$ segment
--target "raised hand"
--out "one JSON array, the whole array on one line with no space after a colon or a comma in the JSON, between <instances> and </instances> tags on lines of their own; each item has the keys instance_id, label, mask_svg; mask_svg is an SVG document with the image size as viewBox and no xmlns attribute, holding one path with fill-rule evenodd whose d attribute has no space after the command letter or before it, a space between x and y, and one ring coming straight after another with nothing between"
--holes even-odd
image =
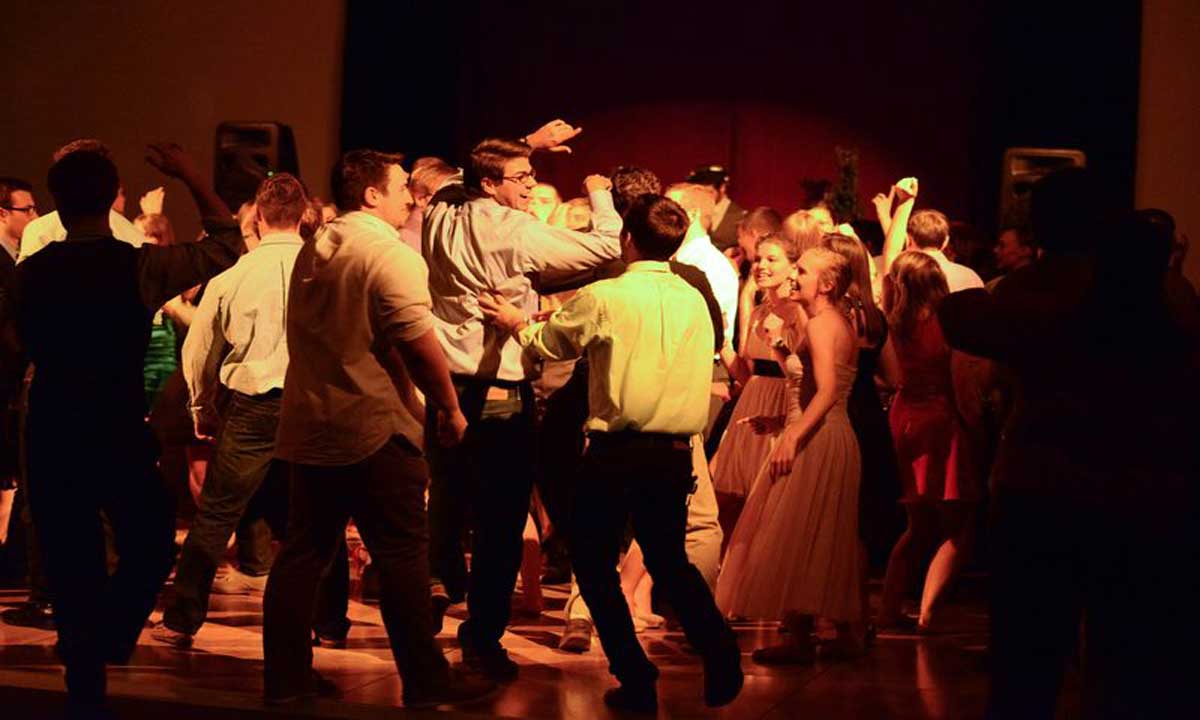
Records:
<instances>
[{"instance_id":1,"label":"raised hand","mask_svg":"<svg viewBox=\"0 0 1200 720\"><path fill-rule=\"evenodd\" d=\"M886 218L890 220L894 201L896 194L896 186L891 186L887 195L880 193L876 194L872 201L876 211L877 216L881 219Z\"/></svg>"},{"instance_id":2,"label":"raised hand","mask_svg":"<svg viewBox=\"0 0 1200 720\"><path fill-rule=\"evenodd\" d=\"M166 175L184 180L200 178L199 174L190 156L178 144L171 142L161 142L148 145L147 148L149 152L145 158L148 163Z\"/></svg>"},{"instance_id":3,"label":"raised hand","mask_svg":"<svg viewBox=\"0 0 1200 720\"><path fill-rule=\"evenodd\" d=\"M905 202L916 197L918 193L918 180L914 177L906 177L897 182L893 189L895 191L897 199L901 202Z\"/></svg>"},{"instance_id":4,"label":"raised hand","mask_svg":"<svg viewBox=\"0 0 1200 720\"><path fill-rule=\"evenodd\" d=\"M533 150L548 150L552 152L559 152L572 153L571 148L564 143L574 138L582 132L582 128L576 128L560 119L555 119L524 138L526 142Z\"/></svg>"},{"instance_id":5,"label":"raised hand","mask_svg":"<svg viewBox=\"0 0 1200 720\"><path fill-rule=\"evenodd\" d=\"M612 183L609 177L601 175L588 175L584 181L584 186L585 192L590 193L599 190L603 190L610 191L612 187Z\"/></svg>"},{"instance_id":6,"label":"raised hand","mask_svg":"<svg viewBox=\"0 0 1200 720\"><path fill-rule=\"evenodd\" d=\"M145 193L139 200L139 206L142 214L146 215L157 214L162 214L164 205L165 195L165 190L161 185Z\"/></svg>"}]
</instances>

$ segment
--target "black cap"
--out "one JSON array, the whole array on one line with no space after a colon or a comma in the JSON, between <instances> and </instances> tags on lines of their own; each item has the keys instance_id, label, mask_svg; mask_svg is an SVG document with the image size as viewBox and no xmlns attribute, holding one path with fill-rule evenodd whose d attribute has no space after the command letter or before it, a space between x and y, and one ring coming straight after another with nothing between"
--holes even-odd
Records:
<instances>
[{"instance_id":1,"label":"black cap","mask_svg":"<svg viewBox=\"0 0 1200 720\"><path fill-rule=\"evenodd\" d=\"M729 173L723 166L714 164L700 167L691 173L687 178L687 182L710 186L717 188L729 181Z\"/></svg>"}]
</instances>

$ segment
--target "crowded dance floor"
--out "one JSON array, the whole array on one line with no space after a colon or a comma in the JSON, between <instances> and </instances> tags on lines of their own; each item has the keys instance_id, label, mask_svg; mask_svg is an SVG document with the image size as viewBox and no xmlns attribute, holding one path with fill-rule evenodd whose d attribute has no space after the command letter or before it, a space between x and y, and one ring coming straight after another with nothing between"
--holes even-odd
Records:
<instances>
[{"instance_id":1,"label":"crowded dance floor","mask_svg":"<svg viewBox=\"0 0 1200 720\"><path fill-rule=\"evenodd\" d=\"M97 60L104 67L144 66L147 94L126 99L138 121L104 109L110 81L33 109L22 139L0 154L0 680L3 718L302 717L1150 718L1198 716L1190 673L1200 422L1200 266L1189 257L1196 197L1159 189L1200 168L1192 137L1155 103L1166 95L1200 98L1193 79L1162 85L1163 49L1191 47L1170 0L1143 3L1079 30L1073 16L1025 6L920 10L889 25L873 6L854 58L831 35L813 42L812 78L876 81L871 97L832 102L770 87L800 67L780 40L794 10L746 7L733 51L685 52L690 32L719 25L716 15L680 25L678 8L565 9L558 21L497 31L514 9L318 2L309 17L283 18L284 4L167 9L132 3L147 41ZM83 8L63 29L83 58L123 15ZM452 51L432 33L413 34L399 81L395 27L430 29L454 22L468 40ZM315 59L282 59L257 30L269 21L290 28ZM89 71L53 61L33 74L45 87L87 83ZM1011 62L1016 27L1051 42L1038 62ZM914 48L906 41L936 17L953 29L945 46ZM150 99L167 104L190 91L198 117L176 122ZM164 41L197 56L151 69ZM858 24L855 13L830 7L804 20ZM695 75L676 84L655 63L669 58ZM1163 127L1175 127L1178 153L1159 153ZM606 58L605 32L624 39L626 53ZM734 91L722 86L737 73L758 74ZM1118 110L1093 112L1099 92ZM54 16L34 3L30 23ZM497 72L495 42L512 71Z\"/></svg>"}]
</instances>

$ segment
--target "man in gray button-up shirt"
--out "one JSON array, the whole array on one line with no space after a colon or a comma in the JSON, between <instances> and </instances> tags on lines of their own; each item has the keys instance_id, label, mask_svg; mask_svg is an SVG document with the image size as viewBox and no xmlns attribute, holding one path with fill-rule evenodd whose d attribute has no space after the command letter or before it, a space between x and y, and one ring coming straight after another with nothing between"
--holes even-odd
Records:
<instances>
[{"instance_id":1,"label":"man in gray button-up shirt","mask_svg":"<svg viewBox=\"0 0 1200 720\"><path fill-rule=\"evenodd\" d=\"M441 611L468 590L470 619L459 628L466 661L497 680L513 680L518 669L498 643L509 620L510 598L521 556L521 540L534 473L533 399L529 381L536 371L516 341L484 324L477 298L482 292L497 293L527 313L536 312L537 300L528 275L548 271L580 271L620 257L620 216L614 211L608 178L591 175L585 183L593 213L593 231L584 233L548 226L525 212L536 177L529 157L534 150L566 150L562 144L580 131L556 120L521 141L485 139L473 149L463 183L442 188L426 208L421 251L428 265L436 334L446 354L459 398L469 424L463 446L450 454L427 442L433 480L430 493L431 556L435 609ZM460 542L467 507L474 506L475 538L469 589Z\"/></svg>"}]
</instances>

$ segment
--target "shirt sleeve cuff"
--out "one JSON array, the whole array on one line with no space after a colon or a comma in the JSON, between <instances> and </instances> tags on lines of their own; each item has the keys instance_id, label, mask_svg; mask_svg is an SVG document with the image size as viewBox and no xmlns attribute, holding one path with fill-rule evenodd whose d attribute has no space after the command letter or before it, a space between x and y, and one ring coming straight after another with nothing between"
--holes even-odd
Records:
<instances>
[{"instance_id":1,"label":"shirt sleeve cuff","mask_svg":"<svg viewBox=\"0 0 1200 720\"><path fill-rule=\"evenodd\" d=\"M545 324L544 322L536 322L528 325L517 333L516 338L519 343L522 347L529 347L532 343L535 337L540 331Z\"/></svg>"},{"instance_id":2,"label":"shirt sleeve cuff","mask_svg":"<svg viewBox=\"0 0 1200 720\"><path fill-rule=\"evenodd\" d=\"M615 213L615 208L613 202L613 198L610 190L599 189L589 193L589 201L594 211L610 211Z\"/></svg>"},{"instance_id":3,"label":"shirt sleeve cuff","mask_svg":"<svg viewBox=\"0 0 1200 720\"><path fill-rule=\"evenodd\" d=\"M236 230L241 231L238 223L235 219L217 215L219 216L209 216L202 218L202 226L207 233L212 234L225 231Z\"/></svg>"},{"instance_id":4,"label":"shirt sleeve cuff","mask_svg":"<svg viewBox=\"0 0 1200 720\"><path fill-rule=\"evenodd\" d=\"M423 314L406 321L397 322L392 325L387 334L394 341L407 342L417 339L434 328L434 321L432 313L427 310Z\"/></svg>"}]
</instances>

